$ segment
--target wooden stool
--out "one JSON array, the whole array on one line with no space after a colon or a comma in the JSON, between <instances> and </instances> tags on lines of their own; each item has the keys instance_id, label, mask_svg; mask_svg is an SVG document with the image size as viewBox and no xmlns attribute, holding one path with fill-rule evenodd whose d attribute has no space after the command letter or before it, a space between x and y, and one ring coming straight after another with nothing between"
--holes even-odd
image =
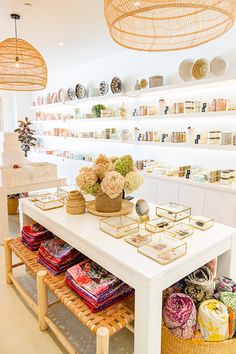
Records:
<instances>
[{"instance_id":1,"label":"wooden stool","mask_svg":"<svg viewBox=\"0 0 236 354\"><path fill-rule=\"evenodd\" d=\"M37 262L38 252L33 252L21 243L21 237L13 240L9 239L4 240L6 271L6 280L8 284L13 283L16 288L30 307L38 316L40 330L44 331L50 328L60 342L70 354L78 354L62 332L48 316L48 308L54 305L57 301L52 304L48 305L48 297L47 288L58 298L58 300L67 307L74 316L78 319L97 336L97 354L109 354L109 337L125 327L130 328L130 324L134 319L134 314L130 306L126 306L126 302L120 303L98 313L92 313L84 303L65 283L65 275L63 274L57 276L53 276L47 272L46 268ZM12 269L21 265L26 265L33 274L37 276L37 289L38 303L35 303L23 289L13 275ZM12 265L12 251L22 262Z\"/></svg>"}]
</instances>

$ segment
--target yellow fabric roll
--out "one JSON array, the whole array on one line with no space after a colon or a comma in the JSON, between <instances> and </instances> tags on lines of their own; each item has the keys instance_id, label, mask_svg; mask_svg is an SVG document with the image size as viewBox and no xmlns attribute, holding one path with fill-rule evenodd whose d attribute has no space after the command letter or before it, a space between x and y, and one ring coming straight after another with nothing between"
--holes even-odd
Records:
<instances>
[{"instance_id":1,"label":"yellow fabric roll","mask_svg":"<svg viewBox=\"0 0 236 354\"><path fill-rule=\"evenodd\" d=\"M214 342L221 341L228 339L228 310L226 305L216 300L213 299L202 302L199 308L198 319L200 327L202 338L206 341Z\"/></svg>"}]
</instances>

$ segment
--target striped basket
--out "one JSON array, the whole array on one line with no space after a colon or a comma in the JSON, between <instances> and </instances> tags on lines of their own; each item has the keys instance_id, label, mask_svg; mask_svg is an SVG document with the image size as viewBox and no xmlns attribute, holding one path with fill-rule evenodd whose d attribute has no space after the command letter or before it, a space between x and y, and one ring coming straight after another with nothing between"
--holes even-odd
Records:
<instances>
[{"instance_id":1,"label":"striped basket","mask_svg":"<svg viewBox=\"0 0 236 354\"><path fill-rule=\"evenodd\" d=\"M161 354L236 354L236 338L228 340L221 342L206 342L202 339L198 339L188 340L178 338L172 335L170 331L163 325L162 332L162 349Z\"/></svg>"}]
</instances>

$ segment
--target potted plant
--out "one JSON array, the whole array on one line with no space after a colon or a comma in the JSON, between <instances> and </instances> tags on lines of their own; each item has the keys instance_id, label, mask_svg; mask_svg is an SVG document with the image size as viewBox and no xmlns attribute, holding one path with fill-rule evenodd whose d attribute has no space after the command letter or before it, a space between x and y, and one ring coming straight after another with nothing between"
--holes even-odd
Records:
<instances>
[{"instance_id":1,"label":"potted plant","mask_svg":"<svg viewBox=\"0 0 236 354\"><path fill-rule=\"evenodd\" d=\"M85 167L80 170L80 173L77 177L77 183L82 192L96 196L95 203L95 207L98 212L117 212L121 210L122 204L122 196L124 191L131 193L139 187L143 182L143 178L138 173L134 163L133 158L129 155L113 158L109 158L104 155L99 155L95 161L94 165L91 167Z\"/></svg>"},{"instance_id":2,"label":"potted plant","mask_svg":"<svg viewBox=\"0 0 236 354\"><path fill-rule=\"evenodd\" d=\"M18 121L19 125L19 128L15 129L15 133L16 131L18 134L18 139L21 143L21 148L23 152L24 150L25 156L26 158L27 156L31 146L35 146L36 145L35 143L37 139L33 137L35 131L30 128L31 123L27 117L26 117L24 121L20 120Z\"/></svg>"},{"instance_id":3,"label":"potted plant","mask_svg":"<svg viewBox=\"0 0 236 354\"><path fill-rule=\"evenodd\" d=\"M94 113L98 119L99 118L101 117L101 112L102 110L106 110L106 107L105 106L101 104L96 104L98 105L94 105L92 108L92 113Z\"/></svg>"}]
</instances>

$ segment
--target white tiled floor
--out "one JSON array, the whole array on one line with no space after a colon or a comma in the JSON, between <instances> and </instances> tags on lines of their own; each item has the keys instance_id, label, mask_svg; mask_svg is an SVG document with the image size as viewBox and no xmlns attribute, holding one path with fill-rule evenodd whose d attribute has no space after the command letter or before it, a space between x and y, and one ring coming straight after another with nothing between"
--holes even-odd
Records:
<instances>
[{"instance_id":1,"label":"white tiled floor","mask_svg":"<svg viewBox=\"0 0 236 354\"><path fill-rule=\"evenodd\" d=\"M16 292L12 286L6 285L4 275L4 260L2 247L0 247L0 341L0 354L65 354L65 352L57 342L50 332L51 331L42 332L38 329L38 325L36 317L25 305L22 299ZM80 354L95 354L95 336L77 320L76 320L62 304L53 306L50 314L53 319L59 326L74 345ZM124 329L116 335L111 338L110 345L110 354L131 354L133 351L133 336L128 330ZM35 298L36 291L35 286L35 279L22 267L16 270L20 282L23 283L25 289ZM10 231L11 237L19 233L18 217L10 217Z\"/></svg>"}]
</instances>

